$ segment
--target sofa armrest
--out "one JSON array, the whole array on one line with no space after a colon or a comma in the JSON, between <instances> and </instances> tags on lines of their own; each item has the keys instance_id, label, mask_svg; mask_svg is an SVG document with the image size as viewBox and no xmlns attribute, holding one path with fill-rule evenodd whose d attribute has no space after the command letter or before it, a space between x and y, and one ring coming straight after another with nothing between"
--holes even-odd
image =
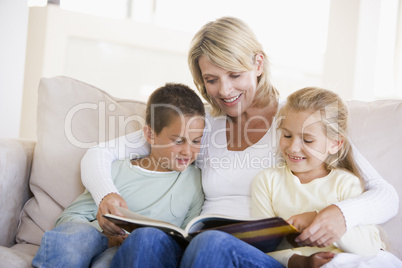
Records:
<instances>
[{"instance_id":1,"label":"sofa armrest","mask_svg":"<svg viewBox=\"0 0 402 268\"><path fill-rule=\"evenodd\" d=\"M0 209L1 213L0 222L0 226L2 226L2 230L0 233L0 246L4 246L9 247L15 244L15 237L19 222L19 218L22 208L25 203L31 196L29 188L29 180L35 145L35 141L20 139L0 139Z\"/></svg>"}]
</instances>

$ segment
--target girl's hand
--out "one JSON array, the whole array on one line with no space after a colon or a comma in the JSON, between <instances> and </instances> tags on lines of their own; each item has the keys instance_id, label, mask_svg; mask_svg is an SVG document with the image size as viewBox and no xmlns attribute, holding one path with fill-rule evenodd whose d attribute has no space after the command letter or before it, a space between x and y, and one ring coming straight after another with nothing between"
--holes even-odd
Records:
<instances>
[{"instance_id":1,"label":"girl's hand","mask_svg":"<svg viewBox=\"0 0 402 268\"><path fill-rule=\"evenodd\" d=\"M317 215L317 212L313 211L315 212L307 212L292 216L292 217L287 220L287 222L295 227L300 231L302 231L308 227L313 221Z\"/></svg>"},{"instance_id":2,"label":"girl's hand","mask_svg":"<svg viewBox=\"0 0 402 268\"><path fill-rule=\"evenodd\" d=\"M120 216L124 216L114 207L117 206L124 208L128 208L126 203L124 199L120 195L116 193L110 193L103 198L99 205L97 215L97 219L100 226L105 234L109 236L115 236L119 235L124 236L126 232L121 228L116 225L102 216L103 215L108 213Z\"/></svg>"},{"instance_id":3,"label":"girl's hand","mask_svg":"<svg viewBox=\"0 0 402 268\"><path fill-rule=\"evenodd\" d=\"M331 261L335 255L334 253L330 252L318 252L308 257L295 254L289 259L288 266L290 268L313 268L320 267Z\"/></svg>"},{"instance_id":4,"label":"girl's hand","mask_svg":"<svg viewBox=\"0 0 402 268\"><path fill-rule=\"evenodd\" d=\"M330 205L319 212L311 224L297 237L295 241L300 245L305 246L310 246L325 247L330 245L339 240L343 235L346 231L346 225L344 217L340 209L335 205Z\"/></svg>"}]
</instances>

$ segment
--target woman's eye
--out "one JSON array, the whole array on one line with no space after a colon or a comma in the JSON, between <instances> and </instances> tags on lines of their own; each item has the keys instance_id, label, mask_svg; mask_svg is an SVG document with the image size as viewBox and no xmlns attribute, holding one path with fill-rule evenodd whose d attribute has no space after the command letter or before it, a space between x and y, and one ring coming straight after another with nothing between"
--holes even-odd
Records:
<instances>
[{"instance_id":1,"label":"woman's eye","mask_svg":"<svg viewBox=\"0 0 402 268\"><path fill-rule=\"evenodd\" d=\"M215 83L216 80L214 79L209 79L211 80L206 80L206 83L211 84Z\"/></svg>"},{"instance_id":2,"label":"woman's eye","mask_svg":"<svg viewBox=\"0 0 402 268\"><path fill-rule=\"evenodd\" d=\"M283 138L291 138L291 135L285 135L286 134L282 135L285 137Z\"/></svg>"},{"instance_id":3,"label":"woman's eye","mask_svg":"<svg viewBox=\"0 0 402 268\"><path fill-rule=\"evenodd\" d=\"M232 74L231 76L232 78L236 78L240 77L240 74Z\"/></svg>"},{"instance_id":4,"label":"woman's eye","mask_svg":"<svg viewBox=\"0 0 402 268\"><path fill-rule=\"evenodd\" d=\"M305 143L312 143L314 141L310 140L304 140Z\"/></svg>"}]
</instances>

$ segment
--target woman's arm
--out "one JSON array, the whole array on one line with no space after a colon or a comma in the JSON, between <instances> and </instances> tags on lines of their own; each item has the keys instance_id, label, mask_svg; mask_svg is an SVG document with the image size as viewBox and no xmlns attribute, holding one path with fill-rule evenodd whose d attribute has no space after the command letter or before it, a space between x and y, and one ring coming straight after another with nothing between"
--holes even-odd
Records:
<instances>
[{"instance_id":1,"label":"woman's arm","mask_svg":"<svg viewBox=\"0 0 402 268\"><path fill-rule=\"evenodd\" d=\"M349 229L357 225L364 224L380 224L388 220L396 215L398 210L399 198L397 193L393 186L386 182L363 156L358 152L356 148L352 145L355 158L357 164L361 170L365 186L365 192L360 196L339 202L329 206L319 212L316 218L310 226L303 231L298 240L301 244L309 246L327 246L339 240L342 235Z\"/></svg>"},{"instance_id":2,"label":"woman's arm","mask_svg":"<svg viewBox=\"0 0 402 268\"><path fill-rule=\"evenodd\" d=\"M361 171L364 182L365 192L356 198L344 200L336 204L342 212L345 218L347 229L349 229L358 225L377 224L381 224L387 221L393 217L398 213L399 197L394 187L381 177L381 176L360 152L352 145L355 160Z\"/></svg>"},{"instance_id":3,"label":"woman's arm","mask_svg":"<svg viewBox=\"0 0 402 268\"><path fill-rule=\"evenodd\" d=\"M89 149L84 156L81 162L81 176L83 184L93 197L97 205L99 205L102 199L107 195L111 193L118 193L118 192L111 178L111 164L116 160L128 158L133 158L137 155L148 155L150 151L150 148L143 136L143 130L138 130L138 131L131 133L126 136L122 136L116 139L102 143Z\"/></svg>"},{"instance_id":4,"label":"woman's arm","mask_svg":"<svg viewBox=\"0 0 402 268\"><path fill-rule=\"evenodd\" d=\"M120 234L124 235L124 231L109 221L102 217L102 214L110 213L120 215L114 206L118 206L127 208L125 201L119 194L113 182L111 175L111 166L113 162L119 159L130 158L134 158L139 155L148 155L151 149L143 136L143 131L140 130L132 133L104 143L101 143L97 146L89 149L81 161L81 176L83 184L91 194L96 203L99 207L97 217L100 226L107 234L112 235Z\"/></svg>"}]
</instances>

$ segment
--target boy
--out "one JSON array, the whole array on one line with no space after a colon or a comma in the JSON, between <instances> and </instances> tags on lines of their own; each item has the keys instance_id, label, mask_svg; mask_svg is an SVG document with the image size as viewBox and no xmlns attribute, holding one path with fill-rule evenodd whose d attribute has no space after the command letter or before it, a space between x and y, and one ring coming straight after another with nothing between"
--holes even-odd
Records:
<instances>
[{"instance_id":1,"label":"boy","mask_svg":"<svg viewBox=\"0 0 402 268\"><path fill-rule=\"evenodd\" d=\"M121 195L125 199L129 209L146 216L171 223L184 228L191 219L199 214L204 200L201 184L201 177L199 169L190 164L195 160L199 152L205 122L204 118L205 114L204 105L196 93L185 85L169 83L153 92L148 101L146 111L146 125L143 130L145 138L151 146L150 155L138 159L117 161L112 164L112 177ZM35 267L87 267L107 249L108 240L97 223L96 219L97 207L89 192L85 191L60 215L56 222L54 229L45 233L42 239L41 245L31 264Z\"/></svg>"}]
</instances>

